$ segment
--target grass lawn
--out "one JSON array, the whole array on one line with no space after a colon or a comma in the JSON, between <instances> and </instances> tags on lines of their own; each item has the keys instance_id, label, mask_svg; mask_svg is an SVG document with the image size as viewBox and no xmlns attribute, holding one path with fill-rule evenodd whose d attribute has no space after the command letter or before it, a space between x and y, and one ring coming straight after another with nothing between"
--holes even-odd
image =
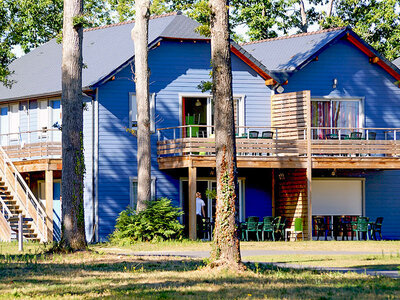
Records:
<instances>
[{"instance_id":1,"label":"grass lawn","mask_svg":"<svg viewBox=\"0 0 400 300\"><path fill-rule=\"evenodd\" d=\"M263 298L282 299L286 298L329 299L357 298L362 299L400 299L400 285L398 279L370 276L352 273L324 273L300 270L285 270L265 267L255 264L248 264L248 271L241 273L231 273L204 269L204 261L195 259L170 257L141 257L111 254L104 250L114 246L99 245L92 248L101 252L82 252L65 255L49 255L37 254L43 247L36 244L25 244L26 254L17 254L17 244L0 243L1 254L0 259L0 299L25 298L97 298L101 297L112 298L149 298L168 299L185 297L195 299L220 298ZM186 241L182 243L172 242L152 244L141 244L131 247L124 247L128 253L131 249L150 250L158 250L207 249L211 244ZM303 250L313 248L313 242L295 243L279 243L256 243L256 248L263 244L266 247L289 249L294 246L299 247ZM274 256L273 261L310 264L311 256L287 255L289 256ZM399 257L386 255L382 258L397 266ZM318 256L320 263L331 260L326 256ZM242 246L252 248L251 242ZM350 260L356 261L356 258L350 255ZM363 244L352 244L347 245L360 246ZM261 260L269 258L258 256ZM346 259L338 255L339 260Z\"/></svg>"},{"instance_id":2,"label":"grass lawn","mask_svg":"<svg viewBox=\"0 0 400 300\"><path fill-rule=\"evenodd\" d=\"M309 241L287 242L251 242L241 242L240 246L242 250L268 250L315 251L334 251L361 252L382 253L387 254L391 253L394 255L400 254L400 241ZM117 248L132 252L145 251L211 251L211 242L205 242L184 240L182 241L173 241L159 242L149 245L149 243L143 243L139 242L132 245L124 245L112 246L106 243L94 245L93 248L100 251L112 251Z\"/></svg>"},{"instance_id":3,"label":"grass lawn","mask_svg":"<svg viewBox=\"0 0 400 300\"><path fill-rule=\"evenodd\" d=\"M151 298L161 299L186 298L198 299L247 298L263 298L282 299L286 298L329 299L357 298L362 299L394 299L400 297L400 286L398 280L382 277L372 277L361 274L319 273L310 271L262 269L256 265L249 265L249 270L242 273L233 273L221 271L212 271L203 269L204 263L200 260L176 258L140 257L83 252L67 255L7 255L0 259L0 299L24 298L83 298L87 299L103 297L110 298Z\"/></svg>"},{"instance_id":4,"label":"grass lawn","mask_svg":"<svg viewBox=\"0 0 400 300\"><path fill-rule=\"evenodd\" d=\"M272 263L285 263L305 266L324 267L343 267L380 270L400 270L400 256L386 255L316 255L312 256L312 255L297 254L295 255L269 255L245 256L241 259L245 261Z\"/></svg>"}]
</instances>

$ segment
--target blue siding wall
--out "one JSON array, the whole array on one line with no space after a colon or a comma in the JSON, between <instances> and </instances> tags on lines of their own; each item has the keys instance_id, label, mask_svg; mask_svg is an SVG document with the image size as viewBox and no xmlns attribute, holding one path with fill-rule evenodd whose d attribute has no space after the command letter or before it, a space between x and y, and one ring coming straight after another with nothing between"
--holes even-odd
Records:
<instances>
[{"instance_id":1,"label":"blue siding wall","mask_svg":"<svg viewBox=\"0 0 400 300\"><path fill-rule=\"evenodd\" d=\"M329 96L334 97L365 97L364 101L365 127L377 127L396 128L400 127L400 89L394 85L395 79L380 67L369 63L368 57L347 41L341 41L320 54L318 61L312 62L302 70L289 79L289 83L285 87L285 92L305 90L311 90L311 97ZM376 215L385 217L383 231L386 238L400 238L400 231L397 225L400 215L400 200L398 196L400 191L400 171L378 171L366 176L365 201L367 216L375 219ZM334 77L338 79L337 89L331 88Z\"/></svg>"},{"instance_id":2,"label":"blue siding wall","mask_svg":"<svg viewBox=\"0 0 400 300\"><path fill-rule=\"evenodd\" d=\"M136 138L125 130L129 122L129 92L134 92L134 84L131 80L130 66L120 71L116 76L115 80L107 82L99 88L99 172L98 195L99 236L102 241L112 232L118 213L128 206L130 202L130 178L137 176L136 149ZM180 126L179 95L184 96L190 94L201 94L197 87L200 82L210 80L210 45L206 43L201 43L162 41L160 47L150 51L149 56L149 63L151 71L150 86L150 93L156 93L157 128L176 126ZM236 57L232 57L233 77L233 86L234 94L245 95L246 120L248 125L257 126L264 126L269 125L269 108L270 90L266 87L262 78ZM171 198L175 205L179 205L179 177L159 170L156 158L156 136L152 137L152 176L156 178L156 197L165 196Z\"/></svg>"},{"instance_id":3,"label":"blue siding wall","mask_svg":"<svg viewBox=\"0 0 400 300\"><path fill-rule=\"evenodd\" d=\"M239 176L244 176L246 179L245 186L245 214L246 218L250 216L257 216L261 219L265 216L272 216L272 176L271 169L247 169L243 170L239 169Z\"/></svg>"}]
</instances>

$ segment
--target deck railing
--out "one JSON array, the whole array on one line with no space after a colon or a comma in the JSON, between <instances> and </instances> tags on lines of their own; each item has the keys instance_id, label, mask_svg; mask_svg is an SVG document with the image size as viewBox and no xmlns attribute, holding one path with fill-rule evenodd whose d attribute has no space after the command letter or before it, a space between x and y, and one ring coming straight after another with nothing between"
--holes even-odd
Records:
<instances>
[{"instance_id":1,"label":"deck railing","mask_svg":"<svg viewBox=\"0 0 400 300\"><path fill-rule=\"evenodd\" d=\"M58 129L51 129L43 128L42 130L28 131L14 133L0 134L0 144L12 160L46 158L61 158L61 131Z\"/></svg>"},{"instance_id":2,"label":"deck railing","mask_svg":"<svg viewBox=\"0 0 400 300\"><path fill-rule=\"evenodd\" d=\"M396 157L400 156L400 142L398 138L399 128L359 128L320 127L311 129L311 155L316 156L329 156L348 157L357 156ZM236 141L237 156L271 157L282 156L307 156L307 143L306 128L298 127L254 127L246 126L237 128ZM158 157L203 155L208 156L215 156L215 146L214 127L203 125L188 125L158 129ZM258 137L255 136L258 131Z\"/></svg>"}]
</instances>

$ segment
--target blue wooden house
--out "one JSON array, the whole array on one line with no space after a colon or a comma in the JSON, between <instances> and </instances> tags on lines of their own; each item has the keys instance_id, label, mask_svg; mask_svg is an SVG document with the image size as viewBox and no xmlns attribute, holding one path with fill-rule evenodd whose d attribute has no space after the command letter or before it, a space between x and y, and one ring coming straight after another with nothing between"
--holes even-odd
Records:
<instances>
[{"instance_id":1,"label":"blue wooden house","mask_svg":"<svg viewBox=\"0 0 400 300\"><path fill-rule=\"evenodd\" d=\"M287 219L287 226L291 227L296 216L304 219L304 236L311 238L314 219L321 216L332 224L345 216L352 218L357 216L384 217L384 238L400 238L397 226L400 203L397 198L400 172L398 134L400 119L399 69L380 55L348 28L330 30L239 45L232 43L232 70L239 176L239 217L242 222L249 216L281 215ZM195 199L194 192L199 191L205 196L206 189L215 189L215 157L212 95L201 92L197 85L210 79L210 40L196 33L197 23L181 14L169 14L152 18L149 25L149 54L152 132L152 197L169 197L184 213L181 221L186 225L188 237L195 238L195 212L189 208ZM0 87L0 130L3 162L0 158L1 206L10 210L0 216L1 237L11 233L13 228L12 216L19 212L27 216L37 213L37 217L25 224L27 237L43 240L59 237L61 158L61 134L53 125L61 120L60 100L61 88L61 46L54 39L15 61L11 66L15 83L11 89ZM85 30L83 52L86 67L83 71L84 110L84 141L86 170L84 191L86 231L88 241L104 241L113 230L118 214L128 206L135 207L137 185L136 138L125 129L136 127L136 102L132 71L134 54L130 33L133 22L116 24ZM215 217L215 199L205 199L207 217Z\"/></svg>"}]
</instances>

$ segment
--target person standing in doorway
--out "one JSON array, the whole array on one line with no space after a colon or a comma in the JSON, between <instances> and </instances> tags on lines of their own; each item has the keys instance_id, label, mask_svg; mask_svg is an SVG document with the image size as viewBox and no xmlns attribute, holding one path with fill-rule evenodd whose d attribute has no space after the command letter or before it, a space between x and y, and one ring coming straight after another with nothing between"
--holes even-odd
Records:
<instances>
[{"instance_id":1,"label":"person standing in doorway","mask_svg":"<svg viewBox=\"0 0 400 300\"><path fill-rule=\"evenodd\" d=\"M197 236L200 237L199 234L202 231L203 227L203 219L205 216L205 212L204 207L205 209L205 203L203 199L201 199L201 194L202 193L198 192L196 194L196 212L197 228L197 232L198 232Z\"/></svg>"}]
</instances>

